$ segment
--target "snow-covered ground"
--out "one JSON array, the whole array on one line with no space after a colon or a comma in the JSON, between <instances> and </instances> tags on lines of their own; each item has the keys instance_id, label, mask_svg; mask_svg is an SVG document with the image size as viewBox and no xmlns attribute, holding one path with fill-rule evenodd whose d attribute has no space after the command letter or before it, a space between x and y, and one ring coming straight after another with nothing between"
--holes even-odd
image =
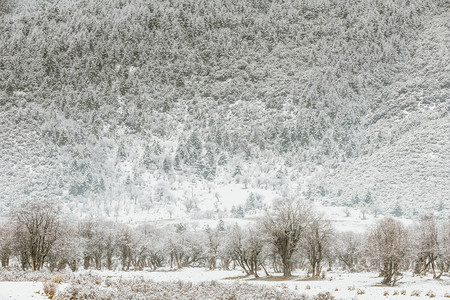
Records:
<instances>
[{"instance_id":1,"label":"snow-covered ground","mask_svg":"<svg viewBox=\"0 0 450 300\"><path fill-rule=\"evenodd\" d=\"M303 272L294 272L295 277L291 280L274 280L278 274L273 277L256 280L251 277L242 278L244 274L240 270L226 271L212 271L200 268L186 268L177 271L161 270L154 272L145 271L139 272L105 271L81 271L77 274L84 274L88 273L110 279L131 279L135 277L158 282L170 281L175 282L182 281L196 283L207 281L217 281L227 284L238 282L243 282L256 285L264 285L293 291L310 296L314 296L320 293L329 292L337 299L400 299L450 299L450 278L446 277L441 280L434 280L429 276L424 277L405 274L401 281L394 287L383 286L379 284L381 280L376 273L346 273L337 271L328 273L324 280L307 280ZM43 291L43 284L39 282L0 282L0 300L7 299L45 299Z\"/></svg>"},{"instance_id":2,"label":"snow-covered ground","mask_svg":"<svg viewBox=\"0 0 450 300\"><path fill-rule=\"evenodd\" d=\"M31 282L28 281L24 282L0 282L0 300L15 300L36 299L48 299L43 292L43 283L39 282Z\"/></svg>"},{"instance_id":3,"label":"snow-covered ground","mask_svg":"<svg viewBox=\"0 0 450 300\"><path fill-rule=\"evenodd\" d=\"M395 287L380 286L381 277L380 279L376 273L329 273L324 280L316 280L312 281L301 279L305 277L300 275L300 279L276 282L272 281L251 281L257 284L266 284L282 288L287 288L299 291L300 293L312 296L325 292L329 292L337 299L365 299L369 300L376 299L430 299L426 294L430 292L435 296L435 299L446 299L445 295L450 296L450 279L439 281L434 280L430 277L414 277L409 274L405 276ZM417 292L419 296L412 296L413 292Z\"/></svg>"}]
</instances>

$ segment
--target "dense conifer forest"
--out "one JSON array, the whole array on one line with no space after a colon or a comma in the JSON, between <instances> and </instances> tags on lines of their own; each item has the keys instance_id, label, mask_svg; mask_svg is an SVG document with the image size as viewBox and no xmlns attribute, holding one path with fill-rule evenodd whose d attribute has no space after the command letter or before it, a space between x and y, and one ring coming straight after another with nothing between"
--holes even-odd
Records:
<instances>
[{"instance_id":1,"label":"dense conifer forest","mask_svg":"<svg viewBox=\"0 0 450 300\"><path fill-rule=\"evenodd\" d=\"M65 203L70 210L87 214L101 207L101 215L109 215L131 203L143 210L166 204L192 202L191 191L206 191L233 182L249 188L271 189L284 196L297 195L329 205L346 205L358 207L364 202L385 213L413 215L419 210L448 214L450 159L450 5L446 0L322 0L318 1L220 0L208 1L186 0L119 0L103 1L81 0L56 3L49 1L20 1L21 6L3 4L0 17L0 214L6 215L23 201L45 198Z\"/></svg>"}]
</instances>

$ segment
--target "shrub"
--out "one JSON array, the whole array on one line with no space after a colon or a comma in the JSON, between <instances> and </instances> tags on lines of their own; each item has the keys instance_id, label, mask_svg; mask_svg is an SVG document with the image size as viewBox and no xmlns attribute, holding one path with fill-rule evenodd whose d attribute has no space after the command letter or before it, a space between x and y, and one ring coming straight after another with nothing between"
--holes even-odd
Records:
<instances>
[{"instance_id":1,"label":"shrub","mask_svg":"<svg viewBox=\"0 0 450 300\"><path fill-rule=\"evenodd\" d=\"M426 294L426 296L427 296L431 298L432 298L436 297L435 293L433 291L429 290Z\"/></svg>"},{"instance_id":2,"label":"shrub","mask_svg":"<svg viewBox=\"0 0 450 300\"><path fill-rule=\"evenodd\" d=\"M57 288L57 284L53 282L44 282L43 285L45 295L52 299L56 293Z\"/></svg>"},{"instance_id":3,"label":"shrub","mask_svg":"<svg viewBox=\"0 0 450 300\"><path fill-rule=\"evenodd\" d=\"M334 300L335 298L330 292L326 292L324 293L320 293L315 296L314 295L314 300Z\"/></svg>"},{"instance_id":4,"label":"shrub","mask_svg":"<svg viewBox=\"0 0 450 300\"><path fill-rule=\"evenodd\" d=\"M420 296L421 292L417 290L413 290L415 291L412 291L411 296L421 297Z\"/></svg>"},{"instance_id":5,"label":"shrub","mask_svg":"<svg viewBox=\"0 0 450 300\"><path fill-rule=\"evenodd\" d=\"M63 282L65 275L63 274L57 274L52 278L52 282L57 284L61 284Z\"/></svg>"},{"instance_id":6,"label":"shrub","mask_svg":"<svg viewBox=\"0 0 450 300\"><path fill-rule=\"evenodd\" d=\"M245 299L267 299L306 300L306 296L302 295L286 290L280 290L273 288L240 283L232 284L225 284L217 282L204 282L196 284L181 282L155 282L141 278L126 279L122 278L117 278L114 280L102 279L98 285L99 277L90 275L79 275L68 282L70 285L55 295L55 299L71 299L84 300L93 299L104 300L109 299L126 300L124 299L132 300L145 299L149 300L164 299L216 299L224 300L228 299L232 300ZM327 300L332 298L317 298Z\"/></svg>"}]
</instances>

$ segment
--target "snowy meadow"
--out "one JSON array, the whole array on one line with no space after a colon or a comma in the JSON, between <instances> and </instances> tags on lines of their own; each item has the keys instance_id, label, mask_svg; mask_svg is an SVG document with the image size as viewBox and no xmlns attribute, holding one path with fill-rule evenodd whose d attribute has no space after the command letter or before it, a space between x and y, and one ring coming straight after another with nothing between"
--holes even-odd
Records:
<instances>
[{"instance_id":1,"label":"snowy meadow","mask_svg":"<svg viewBox=\"0 0 450 300\"><path fill-rule=\"evenodd\" d=\"M330 271L325 278L313 280L305 277L305 272L295 272L293 278L289 279L282 278L280 274L273 273L274 278L263 278L256 281L253 276L244 276L242 271L209 270L204 268L185 268L180 270L139 271L134 272L112 271L81 271L73 273L69 271L56 273L38 273L34 275L17 271L3 272L0 284L0 299L165 299L299 299L431 299L448 299L450 295L449 282L433 280L432 276L420 276L409 273L404 274L402 281L395 287L380 285L379 274L370 272L350 273L343 271Z\"/></svg>"}]
</instances>

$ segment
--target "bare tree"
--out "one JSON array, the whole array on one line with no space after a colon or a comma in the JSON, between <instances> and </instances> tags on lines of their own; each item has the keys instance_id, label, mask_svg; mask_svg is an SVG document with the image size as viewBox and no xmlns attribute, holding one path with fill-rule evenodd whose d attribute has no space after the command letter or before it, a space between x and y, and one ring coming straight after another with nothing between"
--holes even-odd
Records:
<instances>
[{"instance_id":1,"label":"bare tree","mask_svg":"<svg viewBox=\"0 0 450 300\"><path fill-rule=\"evenodd\" d=\"M263 254L264 242L264 237L259 233L263 230L255 226L243 230L237 225L232 228L227 237L226 246L233 261L242 268L247 275L254 275L256 278L259 277L258 272L258 268L261 267L265 270Z\"/></svg>"},{"instance_id":2,"label":"bare tree","mask_svg":"<svg viewBox=\"0 0 450 300\"><path fill-rule=\"evenodd\" d=\"M174 233L168 233L165 249L170 256L170 264L172 268L175 262L177 268L179 268L202 264L205 259L205 244L206 246L205 236L201 233L188 231L186 224L177 224Z\"/></svg>"},{"instance_id":3,"label":"bare tree","mask_svg":"<svg viewBox=\"0 0 450 300\"><path fill-rule=\"evenodd\" d=\"M112 261L114 253L116 249L116 243L115 245L116 236L115 231L116 227L114 223L104 223L104 247L106 263L106 267L108 270L112 270Z\"/></svg>"},{"instance_id":4,"label":"bare tree","mask_svg":"<svg viewBox=\"0 0 450 300\"><path fill-rule=\"evenodd\" d=\"M72 271L76 271L78 267L78 261L82 254L82 248L80 247L81 239L76 229L75 225L65 223L64 226L61 226L60 238L57 239L49 252L47 260L49 268L52 271L56 269L57 271L64 269L68 265Z\"/></svg>"},{"instance_id":5,"label":"bare tree","mask_svg":"<svg viewBox=\"0 0 450 300\"><path fill-rule=\"evenodd\" d=\"M437 261L437 265L440 269L440 274L435 278L439 279L442 276L443 272L448 272L450 268L450 220L443 220L438 227L438 242L440 246L440 250L439 255Z\"/></svg>"},{"instance_id":6,"label":"bare tree","mask_svg":"<svg viewBox=\"0 0 450 300\"><path fill-rule=\"evenodd\" d=\"M84 269L88 269L93 261L96 269L101 269L103 265L102 262L104 258L105 261L105 265L108 270L112 270L112 261L114 253L116 249L116 232L117 226L111 222L95 221L89 220L78 223L78 234L82 237Z\"/></svg>"},{"instance_id":7,"label":"bare tree","mask_svg":"<svg viewBox=\"0 0 450 300\"><path fill-rule=\"evenodd\" d=\"M433 216L424 216L420 218L418 226L415 227L413 232L415 239L414 239L416 243L415 247L416 251L417 261L415 269L415 273L425 275L427 271L431 268L433 273L433 277L437 279L436 270L436 260L439 258L440 252L438 241L438 228L436 220Z\"/></svg>"},{"instance_id":8,"label":"bare tree","mask_svg":"<svg viewBox=\"0 0 450 300\"><path fill-rule=\"evenodd\" d=\"M344 266L346 268L351 271L355 271L355 267L359 262L359 258L361 251L362 239L362 235L352 232L346 232L336 235L334 246L334 251L338 259Z\"/></svg>"},{"instance_id":9,"label":"bare tree","mask_svg":"<svg viewBox=\"0 0 450 300\"><path fill-rule=\"evenodd\" d=\"M84 269L88 269L90 267L91 261L93 257L92 240L94 239L95 231L94 233L95 223L91 221L83 221L78 224L78 233L82 240L83 256L83 263Z\"/></svg>"},{"instance_id":10,"label":"bare tree","mask_svg":"<svg viewBox=\"0 0 450 300\"><path fill-rule=\"evenodd\" d=\"M217 229L213 230L208 225L205 230L207 241L207 250L206 257L207 255L208 266L210 270L214 270L216 267L217 263L217 259L220 243L220 237L219 232Z\"/></svg>"},{"instance_id":11,"label":"bare tree","mask_svg":"<svg viewBox=\"0 0 450 300\"><path fill-rule=\"evenodd\" d=\"M399 278L400 273L399 272L401 264L406 258L408 253L408 232L400 222L390 218L384 218L378 222L369 234L366 247L370 258L379 266L383 279L382 283L385 284L395 285Z\"/></svg>"},{"instance_id":12,"label":"bare tree","mask_svg":"<svg viewBox=\"0 0 450 300\"><path fill-rule=\"evenodd\" d=\"M319 277L322 269L322 261L329 251L331 239L333 235L333 231L331 225L329 221L324 219L322 215L319 215L312 218L312 219L306 227L306 231L303 237L302 247L305 251L307 257L312 269L312 277Z\"/></svg>"},{"instance_id":13,"label":"bare tree","mask_svg":"<svg viewBox=\"0 0 450 300\"><path fill-rule=\"evenodd\" d=\"M246 249L249 265L254 272L254 276L257 278L259 276L257 272L259 267L263 268L267 276L269 275L264 265L265 257L264 252L265 240L265 236L259 233L263 231L259 224L254 226L249 227L246 233L245 243Z\"/></svg>"},{"instance_id":14,"label":"bare tree","mask_svg":"<svg viewBox=\"0 0 450 300\"><path fill-rule=\"evenodd\" d=\"M9 221L2 224L0 224L0 256L1 266L6 268L9 264L10 257L12 253L13 249L14 235L14 229L11 222L10 223Z\"/></svg>"},{"instance_id":15,"label":"bare tree","mask_svg":"<svg viewBox=\"0 0 450 300\"><path fill-rule=\"evenodd\" d=\"M292 257L295 251L298 249L299 243L305 231L310 219L311 213L311 206L303 201L291 199L280 199L274 203L273 211L267 213L263 221L263 224L268 236L270 243L273 245L281 259L283 267L283 276L288 277L292 275Z\"/></svg>"},{"instance_id":16,"label":"bare tree","mask_svg":"<svg viewBox=\"0 0 450 300\"><path fill-rule=\"evenodd\" d=\"M116 236L116 246L119 252L120 257L122 266L122 269L128 271L130 268L132 261L131 253L131 249L134 238L134 232L128 226L124 225L119 227L118 232Z\"/></svg>"},{"instance_id":17,"label":"bare tree","mask_svg":"<svg viewBox=\"0 0 450 300\"><path fill-rule=\"evenodd\" d=\"M43 266L44 262L52 247L59 237L60 233L60 210L55 204L45 201L29 202L15 213L15 219L17 223L17 229L16 236L22 262L22 267L26 268L30 267L34 270L40 270Z\"/></svg>"},{"instance_id":18,"label":"bare tree","mask_svg":"<svg viewBox=\"0 0 450 300\"><path fill-rule=\"evenodd\" d=\"M243 269L246 274L249 275L253 274L254 272L253 268L248 264L248 256L246 252L245 245L245 238L244 231L236 224L231 230L228 234L226 239L225 246L233 262Z\"/></svg>"}]
</instances>

